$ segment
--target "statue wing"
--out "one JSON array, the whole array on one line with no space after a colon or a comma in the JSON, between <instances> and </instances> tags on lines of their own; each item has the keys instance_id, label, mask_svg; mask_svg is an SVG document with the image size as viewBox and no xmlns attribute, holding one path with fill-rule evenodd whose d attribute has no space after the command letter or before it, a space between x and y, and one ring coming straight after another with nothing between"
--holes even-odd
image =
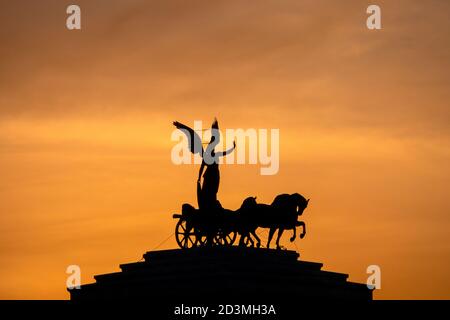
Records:
<instances>
[{"instance_id":1,"label":"statue wing","mask_svg":"<svg viewBox=\"0 0 450 320\"><path fill-rule=\"evenodd\" d=\"M215 146L220 142L220 138L219 127L217 118L214 118L214 120L211 126L211 129L212 133L215 137L214 146Z\"/></svg>"},{"instance_id":2,"label":"statue wing","mask_svg":"<svg viewBox=\"0 0 450 320\"><path fill-rule=\"evenodd\" d=\"M194 130L183 124L177 121L172 122L176 128L180 130L187 136L189 148L192 153L195 154L199 153L198 154L203 157L203 152L202 141L200 137Z\"/></svg>"}]
</instances>

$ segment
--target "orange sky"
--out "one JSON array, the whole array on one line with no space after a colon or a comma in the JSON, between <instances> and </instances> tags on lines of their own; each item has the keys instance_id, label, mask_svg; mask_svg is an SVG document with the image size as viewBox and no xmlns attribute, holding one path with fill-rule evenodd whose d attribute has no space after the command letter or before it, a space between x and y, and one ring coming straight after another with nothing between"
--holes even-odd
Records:
<instances>
[{"instance_id":1,"label":"orange sky","mask_svg":"<svg viewBox=\"0 0 450 320\"><path fill-rule=\"evenodd\" d=\"M216 115L222 128L280 128L280 172L273 176L260 176L259 165L222 165L219 198L224 206L235 210L247 195L256 195L261 202L271 202L276 194L299 192L312 200L304 215L308 230L306 238L290 245L287 235L282 241L290 249L299 249L304 260L323 262L326 270L349 273L352 281L365 282L367 265L378 264L382 272L382 289L375 293L375 298L450 298L449 178L450 142L449 111L450 5L449 1L375 1L382 9L382 31L369 31L365 26L367 1L268 1L198 0L132 1L75 1L82 9L82 31L68 31L65 27L67 1L11 1L0 5L0 299L67 299L65 268L72 263L81 266L83 284L93 282L93 274L117 271L120 263L136 261L173 233L175 222L171 217L186 202L195 203L195 184L198 166L175 166L170 162L172 119L192 124L195 119L209 123ZM176 248L173 237L159 248Z\"/></svg>"}]
</instances>

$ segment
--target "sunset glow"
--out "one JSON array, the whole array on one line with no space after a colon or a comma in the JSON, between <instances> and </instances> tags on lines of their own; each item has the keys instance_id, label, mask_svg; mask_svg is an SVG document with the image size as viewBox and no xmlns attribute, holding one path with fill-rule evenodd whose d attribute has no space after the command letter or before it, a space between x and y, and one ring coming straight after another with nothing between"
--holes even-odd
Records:
<instances>
[{"instance_id":1,"label":"sunset glow","mask_svg":"<svg viewBox=\"0 0 450 320\"><path fill-rule=\"evenodd\" d=\"M277 194L298 192L311 200L303 216L309 235L291 245L286 234L282 241L287 248L299 251L301 260L324 262L324 269L350 274L350 281L367 282L366 267L376 263L382 270L382 289L375 292L374 299L450 299L450 203L450 129L449 125L450 1L376 1L383 8L383 30L369 31L366 27L366 1L302 1L298 0L238 1L175 0L161 1L75 1L83 9L82 31L68 31L64 25L66 2L46 1L11 1L0 6L0 229L0 299L68 299L65 268L73 263L81 267L83 284L92 282L95 274L118 271L121 263L137 261L149 250L177 247L173 235L175 223L171 216L186 202L196 205L195 183L200 165L174 165L171 160L173 120L191 125L198 119L209 125L216 116L222 128L278 128L280 133L280 164L278 174L261 176L259 164L222 164L219 198L224 208L237 209L246 196L256 196L259 202L270 203Z\"/></svg>"}]
</instances>

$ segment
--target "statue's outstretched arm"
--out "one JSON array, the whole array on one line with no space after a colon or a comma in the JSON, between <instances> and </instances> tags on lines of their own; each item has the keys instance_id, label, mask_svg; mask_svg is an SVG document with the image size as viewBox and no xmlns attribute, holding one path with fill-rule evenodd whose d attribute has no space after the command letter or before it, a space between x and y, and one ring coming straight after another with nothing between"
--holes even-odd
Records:
<instances>
[{"instance_id":1,"label":"statue's outstretched arm","mask_svg":"<svg viewBox=\"0 0 450 320\"><path fill-rule=\"evenodd\" d=\"M225 151L221 152L217 152L216 155L220 157L221 156L225 156L232 152L236 147L236 143L234 140L233 145L234 146L229 149Z\"/></svg>"}]
</instances>

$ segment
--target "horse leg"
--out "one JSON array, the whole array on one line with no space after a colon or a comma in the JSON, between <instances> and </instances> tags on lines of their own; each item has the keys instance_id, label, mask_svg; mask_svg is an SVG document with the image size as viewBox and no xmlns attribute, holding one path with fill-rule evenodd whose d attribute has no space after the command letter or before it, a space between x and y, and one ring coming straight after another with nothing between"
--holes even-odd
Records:
<instances>
[{"instance_id":1,"label":"horse leg","mask_svg":"<svg viewBox=\"0 0 450 320\"><path fill-rule=\"evenodd\" d=\"M281 248L279 244L279 241L284 231L284 228L279 228L277 239L276 241L277 249L280 249Z\"/></svg>"},{"instance_id":2,"label":"horse leg","mask_svg":"<svg viewBox=\"0 0 450 320\"><path fill-rule=\"evenodd\" d=\"M254 247L254 242L251 236L252 232L250 230L247 234L248 242L250 243L250 247ZM247 244L246 245L247 247Z\"/></svg>"},{"instance_id":3,"label":"horse leg","mask_svg":"<svg viewBox=\"0 0 450 320\"><path fill-rule=\"evenodd\" d=\"M245 241L246 233L243 232L239 235L241 235L240 237L239 246L244 246L245 244L244 239Z\"/></svg>"},{"instance_id":4,"label":"horse leg","mask_svg":"<svg viewBox=\"0 0 450 320\"><path fill-rule=\"evenodd\" d=\"M239 246L245 246L245 247L250 243L252 247L254 246L254 242L251 237L251 231L247 229L245 231L241 231L241 235L239 243Z\"/></svg>"},{"instance_id":5,"label":"horse leg","mask_svg":"<svg viewBox=\"0 0 450 320\"><path fill-rule=\"evenodd\" d=\"M256 230L252 230L254 231L251 231L252 236L253 235L257 242L256 246L258 247L256 248L260 248L261 242L261 241L257 234L256 235Z\"/></svg>"},{"instance_id":6,"label":"horse leg","mask_svg":"<svg viewBox=\"0 0 450 320\"><path fill-rule=\"evenodd\" d=\"M251 233L249 233L249 240L251 244L251 247L254 247L255 246L255 242L254 241L251 237Z\"/></svg>"},{"instance_id":7,"label":"horse leg","mask_svg":"<svg viewBox=\"0 0 450 320\"><path fill-rule=\"evenodd\" d=\"M270 243L277 228L273 228L275 227L271 228L270 229L268 238L267 247L268 248L270 248Z\"/></svg>"},{"instance_id":8,"label":"horse leg","mask_svg":"<svg viewBox=\"0 0 450 320\"><path fill-rule=\"evenodd\" d=\"M293 242L295 240L296 234L296 227L295 226L291 229L293 229L293 234L291 238L290 237L290 242Z\"/></svg>"},{"instance_id":9,"label":"horse leg","mask_svg":"<svg viewBox=\"0 0 450 320\"><path fill-rule=\"evenodd\" d=\"M303 230L301 234L300 233L300 238L303 239L306 234L306 226L304 222L302 221L300 221L299 224L299 226L302 226Z\"/></svg>"},{"instance_id":10,"label":"horse leg","mask_svg":"<svg viewBox=\"0 0 450 320\"><path fill-rule=\"evenodd\" d=\"M214 235L209 232L208 231L207 238L207 245L209 246L213 246L214 244Z\"/></svg>"}]
</instances>

